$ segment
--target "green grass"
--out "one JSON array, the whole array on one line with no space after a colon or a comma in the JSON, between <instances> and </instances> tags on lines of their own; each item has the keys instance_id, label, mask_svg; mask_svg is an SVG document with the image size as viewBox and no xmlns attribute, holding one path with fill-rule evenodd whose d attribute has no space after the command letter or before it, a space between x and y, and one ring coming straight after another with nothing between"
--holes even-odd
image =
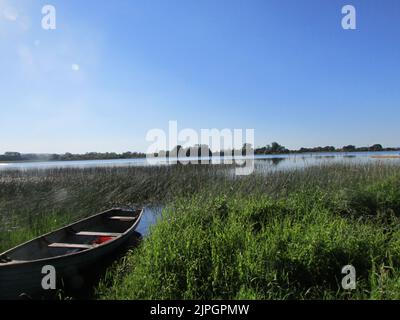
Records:
<instances>
[{"instance_id":1,"label":"green grass","mask_svg":"<svg viewBox=\"0 0 400 320\"><path fill-rule=\"evenodd\" d=\"M38 236L68 224L73 221L72 217L55 211L52 212L46 212L46 214L36 215L36 216L27 218L16 215L8 216L8 223L2 226L3 229L0 232L0 253L14 246L25 242Z\"/></svg>"},{"instance_id":2,"label":"green grass","mask_svg":"<svg viewBox=\"0 0 400 320\"><path fill-rule=\"evenodd\" d=\"M396 299L400 297L400 181L400 166L379 164L351 165L347 164L312 167L303 170L270 172L260 169L253 175L241 177L231 176L232 168L224 166L173 166L146 168L111 168L20 171L0 172L0 251L83 217L113 206L160 204L166 205L161 218L139 247L112 267L97 289L98 298L103 299L367 299ZM357 291L341 290L341 267L352 263L357 269Z\"/></svg>"},{"instance_id":3,"label":"green grass","mask_svg":"<svg viewBox=\"0 0 400 320\"><path fill-rule=\"evenodd\" d=\"M356 178L361 171L353 170L353 183L334 190L321 188L317 176L309 182L308 188L295 191L280 197L261 194L232 194L223 190L217 194L202 193L189 198L181 198L163 212L163 219L157 224L139 249L130 254L123 263L110 270L109 274L97 291L102 299L375 299L398 298L400 294L400 227L399 222L400 176L398 170L393 177L386 177L364 184ZM352 292L341 289L342 267L349 264L355 266L357 273L357 289ZM304 172L294 173L301 176ZM336 180L336 188L340 185Z\"/></svg>"}]
</instances>

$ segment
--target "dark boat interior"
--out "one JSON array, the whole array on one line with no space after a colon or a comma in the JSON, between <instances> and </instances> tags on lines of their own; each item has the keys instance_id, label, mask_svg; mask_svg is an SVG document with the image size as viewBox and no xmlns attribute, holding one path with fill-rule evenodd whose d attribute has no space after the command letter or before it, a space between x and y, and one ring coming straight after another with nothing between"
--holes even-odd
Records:
<instances>
[{"instance_id":1,"label":"dark boat interior","mask_svg":"<svg viewBox=\"0 0 400 320\"><path fill-rule=\"evenodd\" d=\"M131 211L119 209L113 209L70 225L59 230L43 236L11 250L0 256L0 263L16 263L24 261L30 261L66 255L91 249L114 240L124 235L136 222L140 218L141 210Z\"/></svg>"}]
</instances>

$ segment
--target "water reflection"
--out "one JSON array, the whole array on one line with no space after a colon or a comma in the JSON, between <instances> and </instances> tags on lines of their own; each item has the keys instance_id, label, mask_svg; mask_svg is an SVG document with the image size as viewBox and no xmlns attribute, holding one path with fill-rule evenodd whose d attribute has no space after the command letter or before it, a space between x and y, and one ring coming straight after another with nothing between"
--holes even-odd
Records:
<instances>
[{"instance_id":1,"label":"water reflection","mask_svg":"<svg viewBox=\"0 0 400 320\"><path fill-rule=\"evenodd\" d=\"M275 166L277 166L282 162L287 160L287 158L280 158L276 157L278 158L273 158L259 159L259 161L266 161Z\"/></svg>"}]
</instances>

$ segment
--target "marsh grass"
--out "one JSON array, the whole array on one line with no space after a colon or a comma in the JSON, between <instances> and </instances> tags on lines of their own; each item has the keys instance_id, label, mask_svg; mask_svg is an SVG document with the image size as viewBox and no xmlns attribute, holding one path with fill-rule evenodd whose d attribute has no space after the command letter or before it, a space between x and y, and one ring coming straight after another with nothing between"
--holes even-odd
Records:
<instances>
[{"instance_id":1,"label":"marsh grass","mask_svg":"<svg viewBox=\"0 0 400 320\"><path fill-rule=\"evenodd\" d=\"M270 194L220 189L217 194L199 193L189 198L181 197L163 211L163 218L152 230L139 249L133 252L117 267L111 270L98 289L99 296L104 299L382 299L399 297L400 238L399 217L400 182L398 169L393 167L390 175L384 175L381 168L337 168L324 168L324 180L320 181L320 168L289 173L284 177L293 184L294 179L303 187L289 191L285 183L282 188ZM349 264L354 265L357 271L357 289L352 292L341 289L342 267ZM304 175L309 177L304 187ZM379 171L379 176L369 179ZM333 169L338 170L326 174Z\"/></svg>"},{"instance_id":2,"label":"marsh grass","mask_svg":"<svg viewBox=\"0 0 400 320\"><path fill-rule=\"evenodd\" d=\"M399 255L400 244L399 217L400 204L400 166L376 163L363 165L345 164L324 165L289 171L270 171L259 168L250 176L237 177L231 174L234 167L197 165L177 166L10 171L0 172L0 247L1 251L73 221L114 206L129 206L153 204L166 206L158 223L154 225L140 247L110 269L97 290L99 298L134 299L238 299L393 298L399 297L400 266ZM352 292L340 289L341 267L351 263L357 268L358 282L357 290Z\"/></svg>"},{"instance_id":3,"label":"marsh grass","mask_svg":"<svg viewBox=\"0 0 400 320\"><path fill-rule=\"evenodd\" d=\"M62 226L69 224L73 221L73 217L65 214L60 214L59 212L53 211L45 214L33 216L27 218L23 216L22 217L15 213L11 213L6 224L3 224L0 233L0 253L16 245L20 244L56 229Z\"/></svg>"}]
</instances>

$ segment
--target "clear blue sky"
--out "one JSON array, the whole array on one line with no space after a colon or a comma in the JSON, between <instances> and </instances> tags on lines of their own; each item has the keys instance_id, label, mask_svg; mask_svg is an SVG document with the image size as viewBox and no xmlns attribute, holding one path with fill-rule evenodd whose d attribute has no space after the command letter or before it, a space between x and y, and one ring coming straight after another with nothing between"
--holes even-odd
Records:
<instances>
[{"instance_id":1,"label":"clear blue sky","mask_svg":"<svg viewBox=\"0 0 400 320\"><path fill-rule=\"evenodd\" d=\"M109 1L89 0L0 0L0 152L11 151L32 152L145 151L149 143L145 141L147 131L154 128L166 129L170 120L177 120L180 128L254 128L257 147L276 140L290 149L306 146L355 144L359 146L381 143L387 146L400 146L400 0L390 0L130 0ZM41 7L50 3L57 8L57 30L47 32L41 28ZM341 29L341 7L348 3L357 8L357 31Z\"/></svg>"}]
</instances>

